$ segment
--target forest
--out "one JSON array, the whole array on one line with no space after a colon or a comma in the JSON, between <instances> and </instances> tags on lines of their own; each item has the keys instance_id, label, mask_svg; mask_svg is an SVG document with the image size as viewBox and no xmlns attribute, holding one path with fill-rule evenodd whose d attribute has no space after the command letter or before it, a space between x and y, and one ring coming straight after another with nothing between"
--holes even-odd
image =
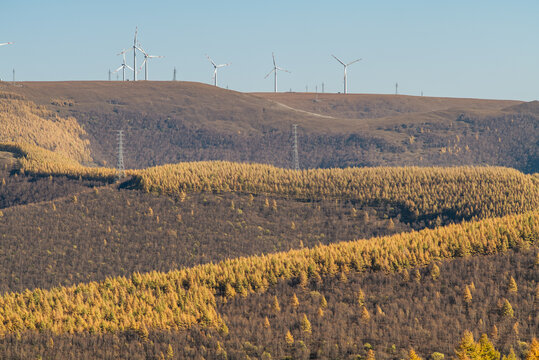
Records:
<instances>
[{"instance_id":1,"label":"forest","mask_svg":"<svg viewBox=\"0 0 539 360\"><path fill-rule=\"evenodd\" d=\"M314 101L306 94L243 94L190 83L143 83L139 85L76 83L28 83L0 92L0 358L5 359L184 359L517 360L539 359L539 184L537 143L539 107L533 102L429 98L377 95L321 96ZM123 176L114 168L118 129L125 129L127 170ZM301 170L292 170L290 125L298 123Z\"/></svg>"},{"instance_id":2,"label":"forest","mask_svg":"<svg viewBox=\"0 0 539 360\"><path fill-rule=\"evenodd\" d=\"M526 249L536 245L539 233L539 212L521 214L460 224L379 238L319 246L312 248L260 256L240 258L178 270L167 273L152 272L144 274L135 273L130 277L109 278L102 283L91 282L70 287L28 290L21 293L8 293L0 298L0 333L24 330L51 330L56 333L89 331L93 333L97 332L154 327L165 329L182 329L197 324L218 328L227 327L215 307L216 295L226 299L255 292L262 292L280 280L295 280L304 283L322 276L340 274L344 276L351 271L401 271L411 266L429 265L433 260L465 256L493 254L510 249Z\"/></svg>"}]
</instances>

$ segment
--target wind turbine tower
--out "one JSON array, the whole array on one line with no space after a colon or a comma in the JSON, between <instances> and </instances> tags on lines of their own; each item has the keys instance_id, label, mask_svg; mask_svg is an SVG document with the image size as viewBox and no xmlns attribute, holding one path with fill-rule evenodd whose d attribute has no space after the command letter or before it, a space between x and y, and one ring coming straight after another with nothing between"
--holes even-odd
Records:
<instances>
[{"instance_id":1,"label":"wind turbine tower","mask_svg":"<svg viewBox=\"0 0 539 360\"><path fill-rule=\"evenodd\" d=\"M353 61L349 63L345 63L334 55L332 53L332 55L337 61L343 65L344 69L344 94L347 94L347 67L363 59L358 59Z\"/></svg>"},{"instance_id":2,"label":"wind turbine tower","mask_svg":"<svg viewBox=\"0 0 539 360\"><path fill-rule=\"evenodd\" d=\"M395 95L399 94L398 93L398 81L395 85Z\"/></svg>"},{"instance_id":3,"label":"wind turbine tower","mask_svg":"<svg viewBox=\"0 0 539 360\"><path fill-rule=\"evenodd\" d=\"M120 70L122 70L122 81L125 81L125 69L127 68L131 70L133 70L130 66L126 64L126 60L125 55L128 50L124 50L120 53L116 55L121 55L123 56L123 60L122 64L119 68L114 71L116 73Z\"/></svg>"},{"instance_id":4,"label":"wind turbine tower","mask_svg":"<svg viewBox=\"0 0 539 360\"><path fill-rule=\"evenodd\" d=\"M265 76L265 80L273 71L274 75L274 91L276 94L277 90L277 71L282 71L286 72L291 73L290 71L284 69L277 66L276 63L274 53L272 53L273 63L273 69Z\"/></svg>"},{"instance_id":5,"label":"wind turbine tower","mask_svg":"<svg viewBox=\"0 0 539 360\"><path fill-rule=\"evenodd\" d=\"M147 54L141 47L137 47L137 49L141 51L144 55L144 60L140 68L141 70L144 65L145 71L145 80L148 80L148 60L154 58L162 58L165 56L161 56L151 55Z\"/></svg>"},{"instance_id":6,"label":"wind turbine tower","mask_svg":"<svg viewBox=\"0 0 539 360\"><path fill-rule=\"evenodd\" d=\"M14 43L12 42L8 42L4 43L0 43L0 46L9 45Z\"/></svg>"},{"instance_id":7,"label":"wind turbine tower","mask_svg":"<svg viewBox=\"0 0 539 360\"><path fill-rule=\"evenodd\" d=\"M219 68L225 67L230 65L230 63L225 64L221 64L217 65L207 54L206 56L214 68L213 78L214 82L214 86L217 86L217 73Z\"/></svg>"},{"instance_id":8,"label":"wind turbine tower","mask_svg":"<svg viewBox=\"0 0 539 360\"><path fill-rule=\"evenodd\" d=\"M136 27L134 38L133 47L133 63L134 65L132 70L134 71L134 81L137 81L137 73L136 56L136 52L137 50L142 51L137 45L137 39L138 27Z\"/></svg>"}]
</instances>

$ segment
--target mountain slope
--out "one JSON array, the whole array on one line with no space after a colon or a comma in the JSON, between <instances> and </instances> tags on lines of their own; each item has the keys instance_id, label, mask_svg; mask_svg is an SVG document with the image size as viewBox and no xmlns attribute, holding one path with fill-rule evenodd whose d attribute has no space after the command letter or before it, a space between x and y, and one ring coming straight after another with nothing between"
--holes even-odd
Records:
<instances>
[{"instance_id":1,"label":"mountain slope","mask_svg":"<svg viewBox=\"0 0 539 360\"><path fill-rule=\"evenodd\" d=\"M25 82L15 86L3 83L6 90L22 95L39 105L45 106L63 117L74 117L87 133L93 159L100 165L114 164L116 160L116 130L124 128L126 135L126 167L138 168L182 161L219 160L266 163L289 168L292 163L292 149L291 124L298 124L300 164L302 168L362 166L431 165L498 165L512 167L528 172L538 172L539 157L537 147L539 113L522 108L534 106L515 101L437 98L387 95L293 94L244 94L198 83L180 82L142 82Z\"/></svg>"},{"instance_id":2,"label":"mountain slope","mask_svg":"<svg viewBox=\"0 0 539 360\"><path fill-rule=\"evenodd\" d=\"M0 142L15 142L32 144L54 151L82 163L88 163L92 160L90 155L89 142L85 137L86 133L81 127L77 120L71 117L63 118L43 106L39 106L23 97L13 93L0 92Z\"/></svg>"}]
</instances>

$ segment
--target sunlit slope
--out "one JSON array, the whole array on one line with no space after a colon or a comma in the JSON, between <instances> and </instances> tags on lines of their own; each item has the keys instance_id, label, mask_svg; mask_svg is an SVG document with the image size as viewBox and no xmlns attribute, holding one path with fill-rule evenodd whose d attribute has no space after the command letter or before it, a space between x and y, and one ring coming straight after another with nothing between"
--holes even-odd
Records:
<instances>
[{"instance_id":1,"label":"sunlit slope","mask_svg":"<svg viewBox=\"0 0 539 360\"><path fill-rule=\"evenodd\" d=\"M351 199L364 204L373 204L384 202L405 208L411 217L431 217L442 216L453 218L491 217L534 210L539 206L539 184L536 177L523 174L513 169L488 167L422 168L359 168L307 170L301 171L281 169L266 165L229 163L225 162L202 162L160 166L143 170L136 175L137 186L146 191L177 195L187 192L196 191L224 192L231 191L260 194L277 194L293 198L312 200L326 198Z\"/></svg>"},{"instance_id":2,"label":"sunlit slope","mask_svg":"<svg viewBox=\"0 0 539 360\"><path fill-rule=\"evenodd\" d=\"M126 186L144 191L178 196L190 192L234 192L258 194L269 194L307 200L328 199L348 199L364 205L389 204L403 209L405 217L415 220L419 219L430 220L440 217L451 220L492 217L525 212L539 208L539 184L537 176L523 174L517 170L495 167L422 168L417 167L322 169L296 171L278 168L269 165L217 162L184 163L160 166L141 170L131 170L126 173L132 178ZM24 155L19 160L22 170L28 173L40 175L65 175L78 178L113 180L117 174L114 169L85 167L51 152L36 147L13 145L2 147Z\"/></svg>"},{"instance_id":3,"label":"sunlit slope","mask_svg":"<svg viewBox=\"0 0 539 360\"><path fill-rule=\"evenodd\" d=\"M98 167L90 167L82 165L76 160L72 154L65 154L59 151L52 151L40 146L35 145L24 142L21 143L7 142L5 143L0 143L0 151L14 155L16 159L16 167L23 173L32 175L45 176L53 175L56 176L64 176L89 179L96 179L106 181L113 181L117 176L117 170L112 168Z\"/></svg>"},{"instance_id":4,"label":"sunlit slope","mask_svg":"<svg viewBox=\"0 0 539 360\"><path fill-rule=\"evenodd\" d=\"M62 117L43 106L39 106L17 94L0 92L0 142L18 142L36 145L83 163L88 163L92 161L90 151L89 142L86 138L86 132L73 117Z\"/></svg>"},{"instance_id":5,"label":"sunlit slope","mask_svg":"<svg viewBox=\"0 0 539 360\"><path fill-rule=\"evenodd\" d=\"M170 329L182 329L196 324L224 329L226 325L216 310L216 295L229 298L254 292L262 292L280 280L310 278L349 272L370 270L397 271L411 266L424 265L438 259L502 252L508 249L536 246L539 238L539 212L535 212L455 225L429 230L375 239L363 240L269 255L243 258L164 273L135 274L129 278L112 278L103 282L83 284L72 287L30 291L8 294L0 298L0 333L30 330L50 330L56 333L75 332L103 332L129 330L144 332L149 328Z\"/></svg>"}]
</instances>

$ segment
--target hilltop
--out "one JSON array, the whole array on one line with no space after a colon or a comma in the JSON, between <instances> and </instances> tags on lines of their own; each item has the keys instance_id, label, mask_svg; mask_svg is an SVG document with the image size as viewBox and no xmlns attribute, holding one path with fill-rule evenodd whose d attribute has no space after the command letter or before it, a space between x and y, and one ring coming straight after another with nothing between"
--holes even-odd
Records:
<instances>
[{"instance_id":1,"label":"hilltop","mask_svg":"<svg viewBox=\"0 0 539 360\"><path fill-rule=\"evenodd\" d=\"M74 118L85 133L79 137L88 141L92 159L96 165L114 165L116 158L116 130L125 129L127 145L126 167L137 168L184 161L217 160L264 163L288 168L292 162L291 145L291 124L298 124L300 162L303 168L362 166L391 166L414 165L418 166L495 165L511 167L527 172L538 172L537 144L539 116L536 105L515 101L419 97L398 95L286 93L241 93L198 83L141 81L135 82L23 82L16 85L0 82L0 92L13 93L66 119Z\"/></svg>"},{"instance_id":2,"label":"hilltop","mask_svg":"<svg viewBox=\"0 0 539 360\"><path fill-rule=\"evenodd\" d=\"M253 93L253 95L285 105L292 108L333 118L362 119L375 119L412 113L425 113L437 111L454 109L458 110L491 111L501 110L507 107L520 106L526 103L510 100L493 100L458 98L427 97L419 96L363 94L342 94L324 93L320 94L306 93Z\"/></svg>"}]
</instances>

